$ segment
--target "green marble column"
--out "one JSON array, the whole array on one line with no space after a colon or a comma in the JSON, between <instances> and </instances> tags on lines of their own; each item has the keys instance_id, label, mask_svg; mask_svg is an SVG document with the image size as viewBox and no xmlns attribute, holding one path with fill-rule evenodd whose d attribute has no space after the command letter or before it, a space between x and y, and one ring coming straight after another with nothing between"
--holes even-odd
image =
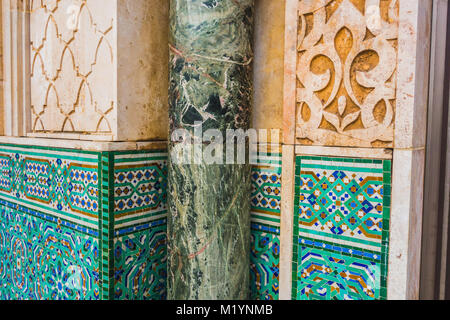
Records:
<instances>
[{"instance_id":1,"label":"green marble column","mask_svg":"<svg viewBox=\"0 0 450 320\"><path fill-rule=\"evenodd\" d=\"M174 161L174 157L169 156L169 182L168 203L169 207L168 236L168 299L247 299L249 295L250 217L250 166L246 164L217 164L209 165L203 162L183 164ZM250 124L252 88L252 76L253 0L171 0L170 19L170 83L169 93L170 107L169 113L171 134L178 129L185 129L190 135L194 135L194 127L201 123L203 132L209 129L217 129L225 135L225 129L248 129ZM169 155L178 143L170 137ZM205 148L209 143L203 142Z\"/></svg>"}]
</instances>

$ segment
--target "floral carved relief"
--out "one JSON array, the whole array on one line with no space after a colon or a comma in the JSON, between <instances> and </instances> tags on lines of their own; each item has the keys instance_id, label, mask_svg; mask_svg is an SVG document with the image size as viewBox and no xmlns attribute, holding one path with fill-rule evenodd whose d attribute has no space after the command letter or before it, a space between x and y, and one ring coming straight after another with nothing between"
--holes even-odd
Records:
<instances>
[{"instance_id":1,"label":"floral carved relief","mask_svg":"<svg viewBox=\"0 0 450 320\"><path fill-rule=\"evenodd\" d=\"M396 93L397 42L398 34L398 0L301 0L299 4L297 83L296 136L298 143L309 145L371 147L392 147L395 111Z\"/></svg>"},{"instance_id":2,"label":"floral carved relief","mask_svg":"<svg viewBox=\"0 0 450 320\"><path fill-rule=\"evenodd\" d=\"M114 8L109 0L30 0L31 72L31 132L55 133L66 132L110 134L113 130L112 126L115 106L114 89L114 34L113 26Z\"/></svg>"}]
</instances>

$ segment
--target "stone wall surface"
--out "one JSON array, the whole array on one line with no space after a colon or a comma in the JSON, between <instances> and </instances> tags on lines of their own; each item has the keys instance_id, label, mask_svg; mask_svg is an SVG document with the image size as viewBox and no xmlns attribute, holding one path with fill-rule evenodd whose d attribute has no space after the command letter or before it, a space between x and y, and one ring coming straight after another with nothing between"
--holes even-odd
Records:
<instances>
[{"instance_id":1,"label":"stone wall surface","mask_svg":"<svg viewBox=\"0 0 450 320\"><path fill-rule=\"evenodd\" d=\"M115 90L116 75L114 71L117 59L116 27L114 2L98 0L94 1L43 1L32 0L30 5L31 55L31 132L61 132L114 133L117 116Z\"/></svg>"},{"instance_id":2,"label":"stone wall surface","mask_svg":"<svg viewBox=\"0 0 450 320\"><path fill-rule=\"evenodd\" d=\"M281 234L280 230L282 163L282 148L275 144L281 141L283 121L284 36L285 20L285 1L260 0L255 2L254 51L254 87L252 121L252 128L267 130L268 145L260 143L258 153L259 159L257 164L252 167L251 225L251 298L261 300L279 299L279 291Z\"/></svg>"},{"instance_id":3,"label":"stone wall surface","mask_svg":"<svg viewBox=\"0 0 450 320\"><path fill-rule=\"evenodd\" d=\"M31 62L31 117L30 132L35 136L76 137L82 139L133 140L165 139L167 135L167 70L161 61L168 60L167 53L168 2L157 0L147 1L71 0L30 0ZM128 126L131 121L134 125Z\"/></svg>"},{"instance_id":4,"label":"stone wall surface","mask_svg":"<svg viewBox=\"0 0 450 320\"><path fill-rule=\"evenodd\" d=\"M252 121L252 127L258 129L279 129L281 132L283 125L283 95L284 37L283 37L285 25L285 1L259 0L255 2L255 24L254 49L255 53L254 62L254 91Z\"/></svg>"},{"instance_id":5,"label":"stone wall surface","mask_svg":"<svg viewBox=\"0 0 450 320\"><path fill-rule=\"evenodd\" d=\"M29 0L30 28L19 35L25 14L15 0L4 0L2 20L11 23L0 44L0 58L8 58L0 69L0 110L6 115L0 125L11 136L31 136L27 142L13 137L0 138L0 252L5 258L0 263L0 299L163 299L178 296L200 298L212 294L201 289L220 282L213 297L227 298L247 294L240 287L250 288L251 299L401 299L418 297L418 286L428 82L428 65L431 0L256 0L254 8L254 35L250 31L251 9L241 11L250 1L190 1L186 12L185 1L172 1L178 15L171 19L172 34L169 47L169 0ZM152 147L148 140L168 140L168 131L183 128L193 135L197 120L203 124L203 130L235 128L279 129L283 146L259 144L259 162L252 166L178 166L170 162L165 146ZM167 216L166 193L170 194L173 216ZM186 244L167 247L167 236ZM203 18L204 22L195 32L190 29ZM177 262L183 261L183 271L178 270ZM24 42L30 54L22 52ZM31 63L22 66L22 57ZM169 150L177 143L170 141Z\"/></svg>"},{"instance_id":6,"label":"stone wall surface","mask_svg":"<svg viewBox=\"0 0 450 320\"><path fill-rule=\"evenodd\" d=\"M99 161L99 166L106 170L103 174L105 184L121 177L121 182L116 181L115 197L118 213L114 218L115 229L108 232L106 237L113 240L114 252L101 251L101 234L92 237L86 235L79 236L95 244L96 256L89 270L95 274L95 285L85 283L83 289L66 296L58 291L53 298L111 298L120 299L165 297L165 262L166 256L165 231L165 214L161 213L153 224L145 224L145 210L133 210L134 203L124 201L133 189L140 195L135 201L154 201L148 193L150 186L129 180L149 173L140 167L141 157L123 152L119 171L132 171L133 176L117 174L109 165L115 161L109 154L112 150L131 149L144 149L148 147L145 142L133 144L133 140L154 139L167 140L167 70L164 61L168 59L167 41L168 33L168 2L159 0L145 1L116 1L70 0L50 1L30 0L30 75L31 82L30 129L24 133L34 138L26 139L6 138L1 141L17 145L30 144L31 150L46 150L56 158L69 147L84 150L108 150ZM281 172L280 149L269 150L261 163L253 168L251 251L251 296L260 299L276 299L278 294L279 223ZM255 126L261 128L280 128L280 121L272 123L269 108L276 107L281 112L282 42L283 19L268 19L267 7L280 18L284 15L284 2L265 2L257 5L256 39L270 37L273 44L258 40L255 80L262 89L257 91L258 108L268 112L256 112ZM18 208L13 201L4 203L4 230L11 230L19 226L13 218L22 214L25 220L33 219L27 204ZM2 282L4 297L14 299L26 298L25 287L16 290L13 283ZM55 287L37 280L45 292L36 295L33 288L27 298L40 299L51 298ZM22 24L9 8L16 8L15 1L10 1L7 10L11 24ZM74 140L127 140L131 143L109 144ZM10 97L14 100L16 92L22 95L22 88L12 82ZM69 238L78 237L76 224L64 232ZM98 228L106 228L113 223L109 216L104 216ZM20 56L10 63L18 63L11 70L21 77ZM51 215L39 223L44 228L53 228ZM101 261L114 261L114 267L101 271ZM44 277L50 267L42 267L34 278ZM12 25L8 46L19 29ZM59 271L63 273L74 263L64 262ZM165 192L165 174L163 169L163 180L156 183ZM111 197L111 190L103 189L105 200ZM11 264L16 259L5 246ZM267 64L278 70L275 74L269 71ZM32 234L22 233L21 237L25 240ZM100 217L91 217L93 226ZM147 254L154 256L155 263L150 261ZM17 271L8 264L10 274ZM19 38L27 39L27 31ZM20 109L24 98L16 104ZM17 120L12 109L9 115ZM70 255L73 248L68 248L66 255ZM72 210L62 205L61 210ZM127 159L132 161L126 169ZM54 241L64 241L60 236Z\"/></svg>"},{"instance_id":7,"label":"stone wall surface","mask_svg":"<svg viewBox=\"0 0 450 320\"><path fill-rule=\"evenodd\" d=\"M406 0L288 0L286 5L284 106L283 153L289 154L289 158L283 159L283 171L295 172L295 176L286 178L282 185L283 202L293 199L294 205L287 203L282 211L281 242L280 298L285 299L413 299L418 297L418 290L424 158L423 154L427 108L430 14L431 1ZM283 265L290 259L293 263L290 269Z\"/></svg>"},{"instance_id":8,"label":"stone wall surface","mask_svg":"<svg viewBox=\"0 0 450 320\"><path fill-rule=\"evenodd\" d=\"M398 1L386 1L372 0L349 1L308 1L299 3L297 88L296 137L299 143L335 146L388 147L393 145L393 127L395 114L396 90L396 73L398 30Z\"/></svg>"}]
</instances>

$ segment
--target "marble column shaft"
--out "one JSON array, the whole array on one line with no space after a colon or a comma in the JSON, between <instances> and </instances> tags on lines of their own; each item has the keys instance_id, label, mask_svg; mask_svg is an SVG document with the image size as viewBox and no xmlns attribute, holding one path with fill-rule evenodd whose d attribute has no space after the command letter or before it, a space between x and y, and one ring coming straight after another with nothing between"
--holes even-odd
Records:
<instances>
[{"instance_id":1,"label":"marble column shaft","mask_svg":"<svg viewBox=\"0 0 450 320\"><path fill-rule=\"evenodd\" d=\"M169 208L168 231L168 299L248 299L249 283L250 227L250 164L206 164L203 159L200 163L181 164L169 158L169 183L168 200ZM253 0L170 0L170 65L169 106L170 134L179 129L184 129L193 140L195 128L201 123L202 132L211 129L219 130L225 140L227 129L248 129L250 125L252 90L252 78ZM169 155L174 149L178 142L169 136ZM201 146L209 145L203 141Z\"/></svg>"}]
</instances>

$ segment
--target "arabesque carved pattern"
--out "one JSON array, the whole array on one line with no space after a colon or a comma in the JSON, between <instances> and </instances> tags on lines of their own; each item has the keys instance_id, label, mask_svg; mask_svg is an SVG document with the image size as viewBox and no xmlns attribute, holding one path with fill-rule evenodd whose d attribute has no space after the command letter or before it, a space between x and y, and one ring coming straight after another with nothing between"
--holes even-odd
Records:
<instances>
[{"instance_id":1,"label":"arabesque carved pattern","mask_svg":"<svg viewBox=\"0 0 450 320\"><path fill-rule=\"evenodd\" d=\"M31 132L47 132L110 133L114 130L111 126L114 115L114 76L113 72L114 54L113 25L114 9L109 0L30 0L31 60Z\"/></svg>"},{"instance_id":2,"label":"arabesque carved pattern","mask_svg":"<svg viewBox=\"0 0 450 320\"><path fill-rule=\"evenodd\" d=\"M396 73L398 26L398 0L301 0L299 6L297 85L296 135L298 143L313 145L374 147L392 147L396 97Z\"/></svg>"}]
</instances>

